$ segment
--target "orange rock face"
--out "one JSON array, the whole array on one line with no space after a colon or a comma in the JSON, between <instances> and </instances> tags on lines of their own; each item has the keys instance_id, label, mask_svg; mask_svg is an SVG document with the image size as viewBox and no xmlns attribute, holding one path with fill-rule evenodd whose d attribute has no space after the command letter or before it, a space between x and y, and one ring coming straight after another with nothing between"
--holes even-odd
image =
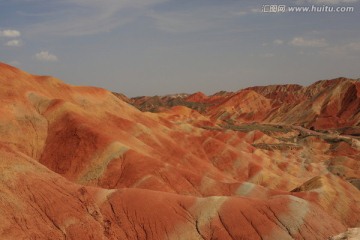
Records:
<instances>
[{"instance_id":1,"label":"orange rock face","mask_svg":"<svg viewBox=\"0 0 360 240\"><path fill-rule=\"evenodd\" d=\"M308 87L294 85L284 86L255 87L234 93L219 93L209 97L201 93L152 98L146 97L133 99L98 88L70 86L52 77L34 76L4 64L0 64L0 213L0 239L326 239L352 228L360 227L360 193L358 187L360 176L360 143L358 135L360 87L358 81L345 79L318 82ZM136 109L149 110L157 113L141 111Z\"/></svg>"}]
</instances>

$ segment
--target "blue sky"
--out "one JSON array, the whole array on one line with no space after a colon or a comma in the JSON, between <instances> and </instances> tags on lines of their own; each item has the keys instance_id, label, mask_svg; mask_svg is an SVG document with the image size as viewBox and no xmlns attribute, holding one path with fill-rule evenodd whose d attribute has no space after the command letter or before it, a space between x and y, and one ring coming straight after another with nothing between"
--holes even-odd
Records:
<instances>
[{"instance_id":1,"label":"blue sky","mask_svg":"<svg viewBox=\"0 0 360 240\"><path fill-rule=\"evenodd\" d=\"M1 0L0 5L0 61L8 63L34 74L55 76L70 84L96 86L123 93L129 96L150 95L200 91L209 94L222 90L235 91L249 86L293 83L307 85L317 80L334 78L340 76L359 78L360 60L360 0L300 0L296 1L256 0L249 1L231 0L60 0ZM264 5L280 5L291 6L343 7L348 6L355 8L353 12L296 12L274 13L262 12Z\"/></svg>"}]
</instances>

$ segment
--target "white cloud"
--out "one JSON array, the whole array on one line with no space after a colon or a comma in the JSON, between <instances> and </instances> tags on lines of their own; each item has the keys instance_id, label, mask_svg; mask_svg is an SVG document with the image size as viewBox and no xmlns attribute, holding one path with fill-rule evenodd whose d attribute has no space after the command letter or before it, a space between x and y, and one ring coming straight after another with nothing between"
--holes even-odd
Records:
<instances>
[{"instance_id":1,"label":"white cloud","mask_svg":"<svg viewBox=\"0 0 360 240\"><path fill-rule=\"evenodd\" d=\"M234 15L241 16L247 15L249 13L246 11L237 11L239 12L235 12Z\"/></svg>"},{"instance_id":2,"label":"white cloud","mask_svg":"<svg viewBox=\"0 0 360 240\"><path fill-rule=\"evenodd\" d=\"M220 6L214 6L210 5L205 7L195 7L190 9L182 10L162 11L154 12L156 11L148 12L147 16L152 19L156 27L160 30L173 33L187 33L211 30L218 29L222 31L239 31L239 26L239 24L235 21L242 16L248 14L248 12L242 11L234 11L232 7L228 5ZM240 31L247 31L243 27Z\"/></svg>"},{"instance_id":3,"label":"white cloud","mask_svg":"<svg viewBox=\"0 0 360 240\"><path fill-rule=\"evenodd\" d=\"M348 49L355 51L360 51L360 42L353 42L348 44L347 44L344 46Z\"/></svg>"},{"instance_id":4,"label":"white cloud","mask_svg":"<svg viewBox=\"0 0 360 240\"><path fill-rule=\"evenodd\" d=\"M358 2L358 0L298 0L297 3L302 4L306 3L317 4L327 4L331 5L329 4L335 5L339 4L352 3Z\"/></svg>"},{"instance_id":5,"label":"white cloud","mask_svg":"<svg viewBox=\"0 0 360 240\"><path fill-rule=\"evenodd\" d=\"M328 55L333 55L337 56L342 55L346 55L348 56L356 54L359 55L360 53L360 42L351 42L349 43L336 45L325 48L321 53Z\"/></svg>"},{"instance_id":6,"label":"white cloud","mask_svg":"<svg viewBox=\"0 0 360 240\"><path fill-rule=\"evenodd\" d=\"M153 12L149 15L154 21L157 28L163 31L174 33L196 32L198 31L210 29L215 27L212 19L213 17L201 10L201 14L198 10L194 10L189 12L175 12L157 13Z\"/></svg>"},{"instance_id":7,"label":"white cloud","mask_svg":"<svg viewBox=\"0 0 360 240\"><path fill-rule=\"evenodd\" d=\"M259 56L262 56L260 57L266 58L270 58L276 56L272 53L266 53Z\"/></svg>"},{"instance_id":8,"label":"white cloud","mask_svg":"<svg viewBox=\"0 0 360 240\"><path fill-rule=\"evenodd\" d=\"M17 37L21 36L21 35L20 31L11 29L8 29L0 31L0 36L12 38L13 37Z\"/></svg>"},{"instance_id":9,"label":"white cloud","mask_svg":"<svg viewBox=\"0 0 360 240\"><path fill-rule=\"evenodd\" d=\"M273 41L273 44L277 45L281 45L285 42L283 40L277 39Z\"/></svg>"},{"instance_id":10,"label":"white cloud","mask_svg":"<svg viewBox=\"0 0 360 240\"><path fill-rule=\"evenodd\" d=\"M18 47L23 45L21 44L23 44L21 40L15 39L16 40L11 40L6 43L5 45L7 46L14 47Z\"/></svg>"},{"instance_id":11,"label":"white cloud","mask_svg":"<svg viewBox=\"0 0 360 240\"><path fill-rule=\"evenodd\" d=\"M35 53L35 58L40 61L42 61L53 62L58 60L57 56L48 52L49 51L42 51L40 52L36 54Z\"/></svg>"},{"instance_id":12,"label":"white cloud","mask_svg":"<svg viewBox=\"0 0 360 240\"><path fill-rule=\"evenodd\" d=\"M328 45L325 39L324 38L318 39L305 39L301 37L295 37L288 43L291 45L301 47L324 47Z\"/></svg>"},{"instance_id":13,"label":"white cloud","mask_svg":"<svg viewBox=\"0 0 360 240\"><path fill-rule=\"evenodd\" d=\"M249 10L253 13L262 13L262 9L258 8L253 8Z\"/></svg>"},{"instance_id":14,"label":"white cloud","mask_svg":"<svg viewBox=\"0 0 360 240\"><path fill-rule=\"evenodd\" d=\"M232 14L235 16L242 16L252 14L264 13L263 12L261 8L262 7L250 7L252 8L247 8L240 11L233 12Z\"/></svg>"},{"instance_id":15,"label":"white cloud","mask_svg":"<svg viewBox=\"0 0 360 240\"><path fill-rule=\"evenodd\" d=\"M28 34L36 35L43 34L57 35L76 36L88 35L108 32L118 27L128 23L140 16L144 16L149 7L169 0L105 0L53 0L52 2L57 10L48 15L42 16L45 20L31 26L28 31Z\"/></svg>"}]
</instances>

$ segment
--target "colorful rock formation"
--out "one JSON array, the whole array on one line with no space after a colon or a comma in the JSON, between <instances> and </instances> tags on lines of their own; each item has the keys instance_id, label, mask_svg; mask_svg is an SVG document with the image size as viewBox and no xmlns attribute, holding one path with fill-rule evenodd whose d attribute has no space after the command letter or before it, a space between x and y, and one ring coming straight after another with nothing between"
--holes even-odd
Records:
<instances>
[{"instance_id":1,"label":"colorful rock formation","mask_svg":"<svg viewBox=\"0 0 360 240\"><path fill-rule=\"evenodd\" d=\"M342 79L318 82L308 87L294 85L284 86L256 87L233 93L219 93L212 96L200 94L159 97L147 105L149 97L132 99L98 88L72 86L52 77L34 76L5 64L0 64L0 213L0 239L325 239L360 225L360 192L356 185L360 175L360 143L357 131L359 124L360 85L356 80ZM145 110L143 106L150 106L156 113L141 111L128 103Z\"/></svg>"}]
</instances>

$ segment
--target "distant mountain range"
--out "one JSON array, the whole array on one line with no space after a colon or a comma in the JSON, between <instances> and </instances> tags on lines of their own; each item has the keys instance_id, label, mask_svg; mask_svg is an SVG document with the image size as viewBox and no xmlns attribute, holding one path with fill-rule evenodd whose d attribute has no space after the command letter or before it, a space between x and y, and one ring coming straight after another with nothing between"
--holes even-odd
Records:
<instances>
[{"instance_id":1,"label":"distant mountain range","mask_svg":"<svg viewBox=\"0 0 360 240\"><path fill-rule=\"evenodd\" d=\"M162 96L127 98L123 95L121 99L133 105L142 111L159 112L169 109L174 106L184 106L195 110L215 121L219 120L233 124L250 123L285 124L298 125L310 128L322 130L327 129L338 129L342 132L344 127L350 132L360 134L359 128L360 124L360 100L359 96L360 86L360 81L354 79L339 78L331 80L323 80L306 87L298 85L277 85L247 88L236 92L227 92L223 91L210 96L201 93L172 95ZM116 93L113 93L118 96L122 96Z\"/></svg>"}]
</instances>

